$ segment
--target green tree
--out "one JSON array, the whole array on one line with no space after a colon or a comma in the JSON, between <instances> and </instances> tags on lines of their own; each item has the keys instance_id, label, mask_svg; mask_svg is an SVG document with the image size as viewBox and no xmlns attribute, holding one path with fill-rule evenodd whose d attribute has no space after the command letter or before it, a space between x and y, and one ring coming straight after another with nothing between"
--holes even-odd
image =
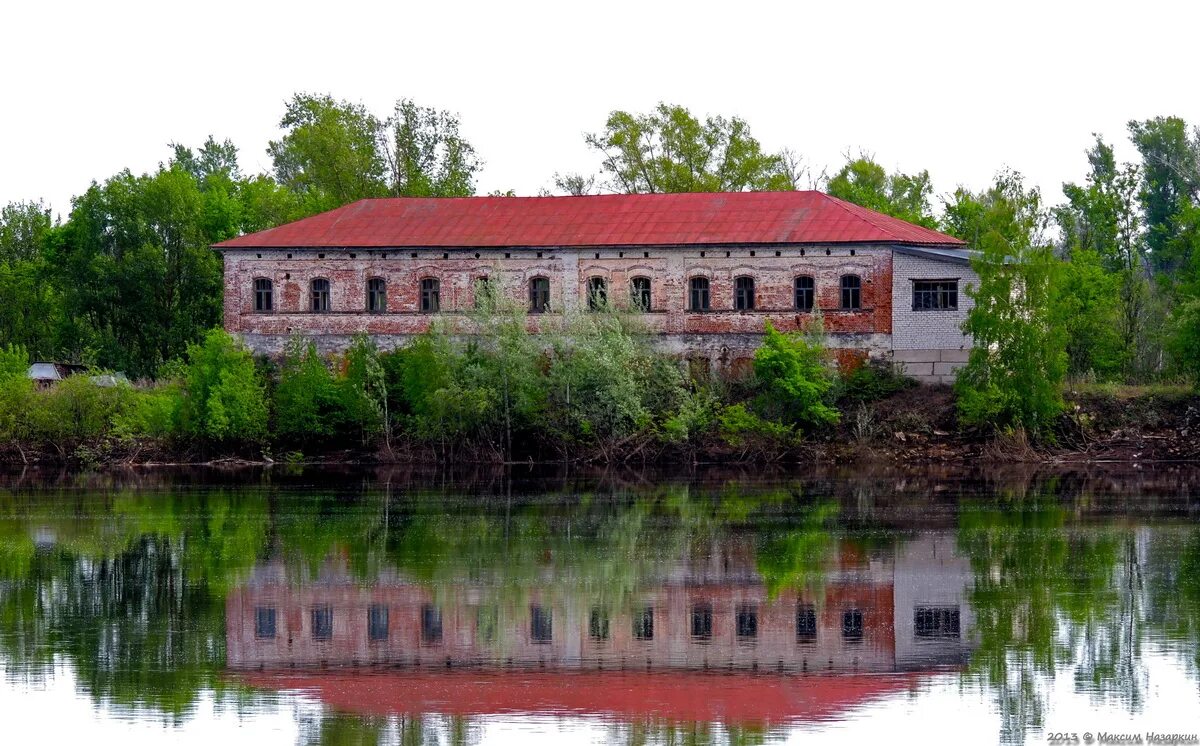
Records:
<instances>
[{"instance_id":1,"label":"green tree","mask_svg":"<svg viewBox=\"0 0 1200 746\"><path fill-rule=\"evenodd\" d=\"M967 288L975 303L964 324L964 330L975 338L968 362L960 372L956 385L960 417L967 423L1005 428L1018 426L1035 433L1044 433L1063 409L1062 386L1067 367L1066 342L1058 299L1061 265L1042 236L1048 219L1037 188L1026 188L1019 173L1002 172L994 185L978 196L960 188L946 208L946 222L949 232L972 243L978 251L971 264L979 278L978 287Z\"/></svg>"},{"instance_id":2,"label":"green tree","mask_svg":"<svg viewBox=\"0 0 1200 746\"><path fill-rule=\"evenodd\" d=\"M1077 376L1092 375L1102 380L1117 380L1126 368L1132 350L1122 337L1120 295L1122 276L1106 270L1098 252L1081 248L1073 251L1062 269L1058 294L1066 341L1066 350L1069 374Z\"/></svg>"},{"instance_id":3,"label":"green tree","mask_svg":"<svg viewBox=\"0 0 1200 746\"><path fill-rule=\"evenodd\" d=\"M757 408L766 416L781 422L806 428L814 428L837 422L840 415L831 405L830 399L834 382L833 375L826 362L826 352L817 335L784 334L777 331L768 320L765 324L765 337L754 357L754 373L761 391L756 401Z\"/></svg>"},{"instance_id":4,"label":"green tree","mask_svg":"<svg viewBox=\"0 0 1200 746\"><path fill-rule=\"evenodd\" d=\"M279 368L279 379L274 391L275 429L280 436L294 443L316 443L340 435L346 426L347 413L338 383L313 341L294 335L289 341Z\"/></svg>"},{"instance_id":5,"label":"green tree","mask_svg":"<svg viewBox=\"0 0 1200 746\"><path fill-rule=\"evenodd\" d=\"M930 200L933 189L928 170L911 175L899 172L889 175L884 168L868 155L849 160L827 183L826 190L830 195L876 211L931 228L936 227L937 223L931 212Z\"/></svg>"},{"instance_id":6,"label":"green tree","mask_svg":"<svg viewBox=\"0 0 1200 746\"><path fill-rule=\"evenodd\" d=\"M1180 305L1174 313L1171 341L1171 347L1176 367L1195 382L1200 383L1200 299L1191 299Z\"/></svg>"},{"instance_id":7,"label":"green tree","mask_svg":"<svg viewBox=\"0 0 1200 746\"><path fill-rule=\"evenodd\" d=\"M201 342L189 344L187 350L188 362L184 381L185 395L179 412L181 431L200 439L222 444L255 443L263 441L267 432L267 406L264 387L249 350L223 330L214 329L205 334Z\"/></svg>"},{"instance_id":8,"label":"green tree","mask_svg":"<svg viewBox=\"0 0 1200 746\"><path fill-rule=\"evenodd\" d=\"M10 263L35 260L41 256L46 236L54 224L51 215L50 209L41 202L12 202L0 209L0 263Z\"/></svg>"},{"instance_id":9,"label":"green tree","mask_svg":"<svg viewBox=\"0 0 1200 746\"><path fill-rule=\"evenodd\" d=\"M419 106L409 99L401 99L396 104L393 115L386 123L392 137L385 149L389 175L389 193L393 196L432 197L448 197L469 196L475 193L474 179L481 166L473 146L460 135L458 118L448 112Z\"/></svg>"},{"instance_id":10,"label":"green tree","mask_svg":"<svg viewBox=\"0 0 1200 746\"><path fill-rule=\"evenodd\" d=\"M768 154L751 134L747 123L740 118L708 117L702 122L682 106L661 103L652 111L643 115L616 110L609 115L604 132L585 135L585 143L602 155L601 171L609 177L611 189L623 193L650 193L787 190L795 188L783 154Z\"/></svg>"},{"instance_id":11,"label":"green tree","mask_svg":"<svg viewBox=\"0 0 1200 746\"><path fill-rule=\"evenodd\" d=\"M1130 121L1128 125L1132 141L1141 155L1143 180L1140 195L1145 217L1148 250L1155 269L1170 276L1189 263L1192 258L1182 251L1182 246L1173 241L1178 232L1177 217L1187 206L1195 203L1200 191L1200 132L1188 130L1186 123L1178 117L1158 117L1142 121Z\"/></svg>"}]
</instances>

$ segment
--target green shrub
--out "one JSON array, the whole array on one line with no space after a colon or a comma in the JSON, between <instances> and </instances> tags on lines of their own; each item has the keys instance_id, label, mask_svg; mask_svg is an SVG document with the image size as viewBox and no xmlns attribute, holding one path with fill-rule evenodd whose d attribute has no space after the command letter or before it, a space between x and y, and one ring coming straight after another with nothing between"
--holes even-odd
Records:
<instances>
[{"instance_id":1,"label":"green shrub","mask_svg":"<svg viewBox=\"0 0 1200 746\"><path fill-rule=\"evenodd\" d=\"M720 399L710 387L701 387L693 391L684 390L675 412L666 417L662 424L660 432L661 439L665 442L677 445L696 441L712 431L714 423L716 423L721 406Z\"/></svg>"},{"instance_id":2,"label":"green shrub","mask_svg":"<svg viewBox=\"0 0 1200 746\"><path fill-rule=\"evenodd\" d=\"M718 418L721 436L728 445L739 448L752 447L788 446L796 442L796 431L790 426L762 418L743 404L735 404L724 408Z\"/></svg>"},{"instance_id":3,"label":"green shrub","mask_svg":"<svg viewBox=\"0 0 1200 746\"><path fill-rule=\"evenodd\" d=\"M279 372L279 379L274 392L276 432L286 441L298 443L312 443L327 440L345 432L349 418L337 381L312 342L299 337L293 337L288 343Z\"/></svg>"},{"instance_id":4,"label":"green shrub","mask_svg":"<svg viewBox=\"0 0 1200 746\"><path fill-rule=\"evenodd\" d=\"M1175 366L1195 383L1200 386L1200 299L1194 299L1179 306L1175 311L1172 327L1171 350Z\"/></svg>"},{"instance_id":5,"label":"green shrub","mask_svg":"<svg viewBox=\"0 0 1200 746\"><path fill-rule=\"evenodd\" d=\"M756 408L766 417L790 425L812 428L837 422L840 415L829 403L833 386L833 375L825 362L826 354L816 335L807 339L800 334L780 334L768 321L765 325L765 337L754 358L754 370L761 391L756 400Z\"/></svg>"},{"instance_id":6,"label":"green shrub","mask_svg":"<svg viewBox=\"0 0 1200 746\"><path fill-rule=\"evenodd\" d=\"M222 330L215 329L208 332L200 343L189 344L187 351L188 362L184 384L184 393L179 412L180 431L197 438L218 443L254 443L264 441L267 431L267 404L263 383L250 352L246 347Z\"/></svg>"},{"instance_id":7,"label":"green shrub","mask_svg":"<svg viewBox=\"0 0 1200 746\"><path fill-rule=\"evenodd\" d=\"M135 395L132 387L127 384L105 387L96 385L88 375L73 375L46 389L36 392L29 412L32 438L37 441L53 444L65 450L73 448L79 444L98 441L112 434L117 420L130 406Z\"/></svg>"},{"instance_id":8,"label":"green shrub","mask_svg":"<svg viewBox=\"0 0 1200 746\"><path fill-rule=\"evenodd\" d=\"M901 375L890 365L880 362L873 362L857 367L838 379L836 399L843 406L859 405L878 401L898 392L914 387L918 384L914 379Z\"/></svg>"},{"instance_id":9,"label":"green shrub","mask_svg":"<svg viewBox=\"0 0 1200 746\"><path fill-rule=\"evenodd\" d=\"M182 383L176 381L164 381L150 388L133 390L129 404L115 415L113 426L114 434L122 438L145 438L168 439L179 435L178 426L183 397Z\"/></svg>"},{"instance_id":10,"label":"green shrub","mask_svg":"<svg viewBox=\"0 0 1200 746\"><path fill-rule=\"evenodd\" d=\"M0 441L11 442L19 444L29 436L29 412L34 394L34 385L27 375L29 364L28 354L24 348L16 345L0 346Z\"/></svg>"}]
</instances>

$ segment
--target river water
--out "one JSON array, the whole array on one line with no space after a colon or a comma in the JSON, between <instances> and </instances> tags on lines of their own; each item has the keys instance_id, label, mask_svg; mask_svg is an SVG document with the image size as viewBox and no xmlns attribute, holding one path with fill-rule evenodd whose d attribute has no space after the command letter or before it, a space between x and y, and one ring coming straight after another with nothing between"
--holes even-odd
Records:
<instances>
[{"instance_id":1,"label":"river water","mask_svg":"<svg viewBox=\"0 0 1200 746\"><path fill-rule=\"evenodd\" d=\"M0 728L7 743L437 744L684 743L1101 743L1111 735L1200 734L1200 472L1165 467L1064 473L835 470L788 474L626 472L573 474L518 471L448 476L380 471L143 471L102 475L12 474L0 480Z\"/></svg>"}]
</instances>

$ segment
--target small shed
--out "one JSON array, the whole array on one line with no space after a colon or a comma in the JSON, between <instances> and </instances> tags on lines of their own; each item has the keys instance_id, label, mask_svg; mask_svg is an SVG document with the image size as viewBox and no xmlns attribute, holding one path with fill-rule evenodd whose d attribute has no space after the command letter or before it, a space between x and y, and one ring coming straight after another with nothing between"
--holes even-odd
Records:
<instances>
[{"instance_id":1,"label":"small shed","mask_svg":"<svg viewBox=\"0 0 1200 746\"><path fill-rule=\"evenodd\" d=\"M86 371L86 366L76 364L36 361L31 364L27 372L28 377L40 387L52 386L68 377Z\"/></svg>"}]
</instances>

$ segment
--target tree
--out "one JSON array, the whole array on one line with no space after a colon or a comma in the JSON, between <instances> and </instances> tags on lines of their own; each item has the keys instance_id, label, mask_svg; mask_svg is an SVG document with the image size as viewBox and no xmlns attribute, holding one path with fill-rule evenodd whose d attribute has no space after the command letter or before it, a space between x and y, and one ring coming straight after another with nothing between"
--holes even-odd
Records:
<instances>
[{"instance_id":1,"label":"tree","mask_svg":"<svg viewBox=\"0 0 1200 746\"><path fill-rule=\"evenodd\" d=\"M277 181L304 199L309 211L316 212L334 208L364 198L387 195L386 162L380 151L386 125L360 104L334 100L331 96L296 93L287 105L279 126L286 132L280 140L270 142L268 148Z\"/></svg>"},{"instance_id":2,"label":"tree","mask_svg":"<svg viewBox=\"0 0 1200 746\"><path fill-rule=\"evenodd\" d=\"M393 115L387 122L392 138L385 151L390 177L389 192L392 196L423 197L452 197L469 196L475 193L474 179L481 166L473 146L460 135L458 118L448 112L419 106L409 99L401 99L396 103Z\"/></svg>"},{"instance_id":3,"label":"tree","mask_svg":"<svg viewBox=\"0 0 1200 746\"><path fill-rule=\"evenodd\" d=\"M790 172L782 155L765 153L760 144L750 133L748 124L740 118L708 117L702 122L681 106L660 103L651 113L635 114L618 110L610 113L604 132L585 135L585 143L602 155L602 171L610 177L609 187L621 193L652 193L789 190L794 188Z\"/></svg>"},{"instance_id":4,"label":"tree","mask_svg":"<svg viewBox=\"0 0 1200 746\"><path fill-rule=\"evenodd\" d=\"M786 335L777 331L768 320L765 324L765 337L754 357L754 372L761 391L755 405L768 417L792 425L810 428L837 422L840 415L830 404L829 399L833 386L833 375L826 363L826 351L817 339L796 334Z\"/></svg>"},{"instance_id":5,"label":"tree","mask_svg":"<svg viewBox=\"0 0 1200 746\"><path fill-rule=\"evenodd\" d=\"M184 379L185 396L179 411L181 431L209 442L232 444L261 442L267 434L267 407L264 387L249 351L246 347L222 330L214 329L205 334L202 341L189 344L187 351L188 362Z\"/></svg>"},{"instance_id":6,"label":"tree","mask_svg":"<svg viewBox=\"0 0 1200 746\"><path fill-rule=\"evenodd\" d=\"M1172 242L1177 232L1176 217L1190 204L1194 204L1200 192L1200 131L1189 132L1184 121L1176 117L1158 117L1154 119L1128 122L1131 138L1143 159L1142 171L1143 179L1140 196L1145 215L1148 248L1155 270L1170 275L1189 263L1190 257L1181 253L1179 245Z\"/></svg>"},{"instance_id":7,"label":"tree","mask_svg":"<svg viewBox=\"0 0 1200 746\"><path fill-rule=\"evenodd\" d=\"M10 263L35 260L41 256L46 236L53 225L50 209L41 202L26 201L28 202L12 202L0 209L0 263Z\"/></svg>"},{"instance_id":8,"label":"tree","mask_svg":"<svg viewBox=\"0 0 1200 746\"><path fill-rule=\"evenodd\" d=\"M1119 378L1135 348L1125 344L1121 332L1120 291L1123 277L1106 270L1099 254L1092 250L1076 248L1062 268L1059 299L1067 344L1066 349L1069 373L1075 376L1092 375L1101 380L1114 380Z\"/></svg>"},{"instance_id":9,"label":"tree","mask_svg":"<svg viewBox=\"0 0 1200 746\"><path fill-rule=\"evenodd\" d=\"M914 175L909 175L899 172L889 175L883 167L870 156L862 156L856 159L847 159L847 163L826 183L826 191L833 196L876 211L931 228L936 226L936 220L931 213L930 199L933 189L928 171L922 171Z\"/></svg>"},{"instance_id":10,"label":"tree","mask_svg":"<svg viewBox=\"0 0 1200 746\"><path fill-rule=\"evenodd\" d=\"M1066 340L1057 301L1061 266L1043 236L1048 219L1037 188L1026 188L1019 172L1001 172L993 186L978 196L960 188L946 208L946 227L951 233L974 244L978 253L971 263L980 280L978 286L966 289L975 301L963 329L975 339L968 363L959 374L956 386L960 416L964 422L1006 428L1024 428L1036 434L1045 432L1064 407L1061 388L1066 371Z\"/></svg>"}]
</instances>

